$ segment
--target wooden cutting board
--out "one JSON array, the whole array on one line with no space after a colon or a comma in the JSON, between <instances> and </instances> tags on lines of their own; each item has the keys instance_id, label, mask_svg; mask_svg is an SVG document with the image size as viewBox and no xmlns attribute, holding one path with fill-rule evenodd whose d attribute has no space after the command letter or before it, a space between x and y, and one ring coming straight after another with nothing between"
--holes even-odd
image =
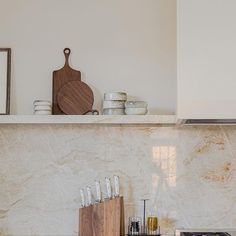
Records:
<instances>
[{"instance_id":1,"label":"wooden cutting board","mask_svg":"<svg viewBox=\"0 0 236 236\"><path fill-rule=\"evenodd\" d=\"M57 100L59 107L65 114L70 115L82 115L92 111L93 101L94 103L94 98L93 93L90 87L85 83L81 81L73 81L66 83L59 91L57 96Z\"/></svg>"},{"instance_id":2,"label":"wooden cutting board","mask_svg":"<svg viewBox=\"0 0 236 236\"><path fill-rule=\"evenodd\" d=\"M60 108L58 105L57 99L57 95L60 89L67 83L71 81L81 81L81 72L76 70L72 69L69 64L69 58L71 51L69 48L65 48L64 51L65 59L65 63L64 67L59 70L54 71L53 74L53 96L52 100L53 100L52 114L56 115L60 115L65 114Z\"/></svg>"}]
</instances>

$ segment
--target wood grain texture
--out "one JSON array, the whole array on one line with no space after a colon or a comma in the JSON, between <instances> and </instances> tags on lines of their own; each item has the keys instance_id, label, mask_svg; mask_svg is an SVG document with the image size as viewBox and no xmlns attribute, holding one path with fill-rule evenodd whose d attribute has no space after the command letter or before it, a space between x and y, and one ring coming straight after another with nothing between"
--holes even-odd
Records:
<instances>
[{"instance_id":1,"label":"wood grain texture","mask_svg":"<svg viewBox=\"0 0 236 236\"><path fill-rule=\"evenodd\" d=\"M121 198L119 199L120 203L120 236L125 236L125 215L124 206L124 202L123 198Z\"/></svg>"},{"instance_id":2,"label":"wood grain texture","mask_svg":"<svg viewBox=\"0 0 236 236\"><path fill-rule=\"evenodd\" d=\"M92 107L94 102L94 98L93 93L90 87L86 84L80 81L72 81L67 83L58 91L57 100L59 107L65 114L70 115L82 115L87 113L92 110Z\"/></svg>"},{"instance_id":3,"label":"wood grain texture","mask_svg":"<svg viewBox=\"0 0 236 236\"><path fill-rule=\"evenodd\" d=\"M116 198L112 200L105 202L104 205L105 225L104 236L112 235L113 236L121 236L121 226L122 214L121 216L122 210L122 203L120 198Z\"/></svg>"},{"instance_id":4,"label":"wood grain texture","mask_svg":"<svg viewBox=\"0 0 236 236\"><path fill-rule=\"evenodd\" d=\"M87 207L80 209L80 227L79 231L81 236L125 236L124 223L124 218L123 199L122 197L109 200L104 202L93 206Z\"/></svg>"},{"instance_id":5,"label":"wood grain texture","mask_svg":"<svg viewBox=\"0 0 236 236\"><path fill-rule=\"evenodd\" d=\"M92 224L93 210L93 206L89 206L89 207L84 208L81 210L80 208L79 215L79 223L81 230L80 236L93 236L93 228Z\"/></svg>"},{"instance_id":6,"label":"wood grain texture","mask_svg":"<svg viewBox=\"0 0 236 236\"><path fill-rule=\"evenodd\" d=\"M81 72L76 70L72 69L69 64L69 58L71 51L69 48L65 48L64 50L65 60L65 64L63 68L59 70L54 71L53 74L53 96L52 100L53 100L52 114L57 115L61 115L65 113L59 108L57 101L57 95L62 86L71 81L81 81Z\"/></svg>"},{"instance_id":7,"label":"wood grain texture","mask_svg":"<svg viewBox=\"0 0 236 236\"><path fill-rule=\"evenodd\" d=\"M104 205L102 204L97 204L93 206L92 222L93 230L93 236L104 236L104 232L105 218Z\"/></svg>"}]
</instances>

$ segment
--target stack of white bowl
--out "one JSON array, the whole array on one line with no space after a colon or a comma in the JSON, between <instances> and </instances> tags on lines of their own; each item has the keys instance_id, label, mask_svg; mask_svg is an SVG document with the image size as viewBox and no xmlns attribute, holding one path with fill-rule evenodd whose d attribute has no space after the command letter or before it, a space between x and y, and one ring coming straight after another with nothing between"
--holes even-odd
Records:
<instances>
[{"instance_id":1,"label":"stack of white bowl","mask_svg":"<svg viewBox=\"0 0 236 236\"><path fill-rule=\"evenodd\" d=\"M52 109L51 102L46 100L36 100L36 102L35 100L33 104L34 106L34 115L51 115L52 113Z\"/></svg>"},{"instance_id":2,"label":"stack of white bowl","mask_svg":"<svg viewBox=\"0 0 236 236\"><path fill-rule=\"evenodd\" d=\"M105 93L104 95L103 110L103 114L106 115L125 115L125 103L127 99L127 94L123 92L113 92L111 93Z\"/></svg>"},{"instance_id":3,"label":"stack of white bowl","mask_svg":"<svg viewBox=\"0 0 236 236\"><path fill-rule=\"evenodd\" d=\"M125 104L125 114L128 115L143 115L147 114L148 110L147 108L148 106L147 102L143 101L127 101Z\"/></svg>"}]
</instances>

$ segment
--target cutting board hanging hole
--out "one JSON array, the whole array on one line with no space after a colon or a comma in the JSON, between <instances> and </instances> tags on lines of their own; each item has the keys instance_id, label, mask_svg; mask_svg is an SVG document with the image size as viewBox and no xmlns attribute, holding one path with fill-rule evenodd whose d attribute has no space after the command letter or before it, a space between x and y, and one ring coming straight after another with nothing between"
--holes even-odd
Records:
<instances>
[{"instance_id":1,"label":"cutting board hanging hole","mask_svg":"<svg viewBox=\"0 0 236 236\"><path fill-rule=\"evenodd\" d=\"M69 67L69 57L71 53L71 52L70 48L66 48L64 49L65 61L65 65L68 65Z\"/></svg>"}]
</instances>

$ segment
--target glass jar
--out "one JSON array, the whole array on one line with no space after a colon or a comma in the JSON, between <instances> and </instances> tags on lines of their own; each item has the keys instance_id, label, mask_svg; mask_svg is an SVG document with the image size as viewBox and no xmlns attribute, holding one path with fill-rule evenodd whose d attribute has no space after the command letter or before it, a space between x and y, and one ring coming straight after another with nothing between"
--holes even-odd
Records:
<instances>
[{"instance_id":1,"label":"glass jar","mask_svg":"<svg viewBox=\"0 0 236 236\"><path fill-rule=\"evenodd\" d=\"M151 216L148 216L147 221L147 230L149 234L157 234L158 232L158 217L153 215L149 215Z\"/></svg>"},{"instance_id":2,"label":"glass jar","mask_svg":"<svg viewBox=\"0 0 236 236\"><path fill-rule=\"evenodd\" d=\"M139 217L130 217L129 220L129 228L128 230L130 235L137 235L141 233L141 218Z\"/></svg>"}]
</instances>

